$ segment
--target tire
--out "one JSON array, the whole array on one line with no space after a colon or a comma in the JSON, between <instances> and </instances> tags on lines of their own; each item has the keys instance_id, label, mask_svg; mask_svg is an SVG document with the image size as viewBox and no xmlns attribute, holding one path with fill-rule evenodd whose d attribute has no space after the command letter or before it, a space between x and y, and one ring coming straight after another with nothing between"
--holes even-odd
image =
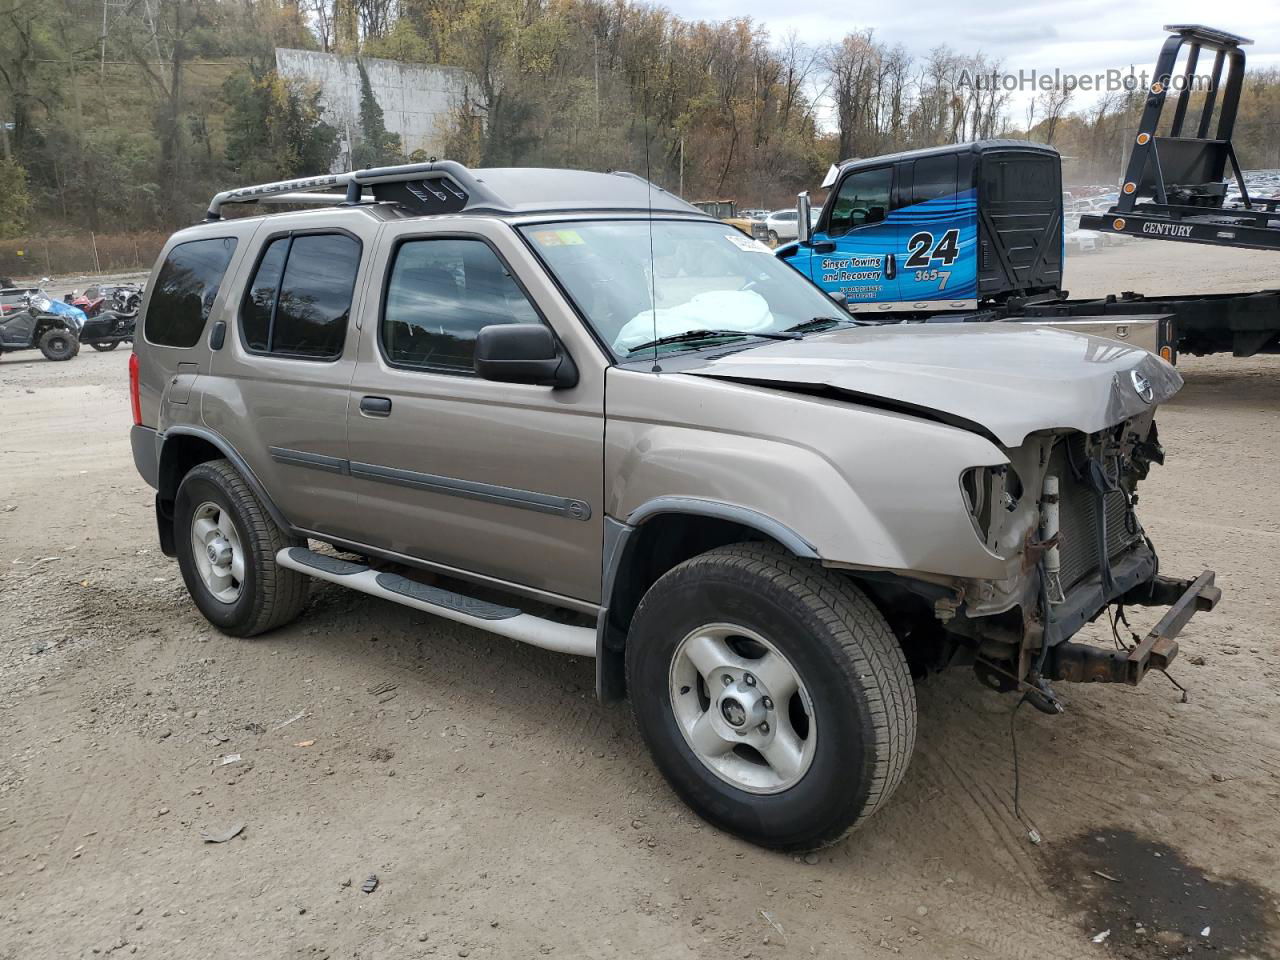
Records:
<instances>
[{"instance_id":1,"label":"tire","mask_svg":"<svg viewBox=\"0 0 1280 960\"><path fill-rule=\"evenodd\" d=\"M174 508L174 537L178 562L187 590L204 617L226 634L248 638L291 622L301 611L307 596L308 577L277 565L274 558L280 548L305 544L300 540L288 537L276 524L229 461L220 459L198 464L185 475L177 491ZM197 520L212 522L227 533L203 541L216 548L227 546L227 559L216 568L197 558L192 528ZM229 585L220 598L209 585L208 571L239 569L241 576L223 578ZM237 556L242 566L234 567Z\"/></svg>"},{"instance_id":2,"label":"tire","mask_svg":"<svg viewBox=\"0 0 1280 960\"><path fill-rule=\"evenodd\" d=\"M111 341L104 343L98 343L96 342L91 344L94 350L101 352L110 352L116 349L120 341Z\"/></svg>"},{"instance_id":3,"label":"tire","mask_svg":"<svg viewBox=\"0 0 1280 960\"><path fill-rule=\"evenodd\" d=\"M76 356L79 350L79 344L74 334L62 328L55 327L45 331L39 339L38 346L45 358L51 361L67 361Z\"/></svg>"},{"instance_id":4,"label":"tire","mask_svg":"<svg viewBox=\"0 0 1280 960\"><path fill-rule=\"evenodd\" d=\"M682 563L660 578L643 598L630 627L626 650L627 681L636 721L659 769L679 796L709 823L760 846L791 851L814 849L839 841L884 805L902 779L915 746L916 713L914 690L904 653L881 613L848 578L793 556L773 544L745 543L714 549ZM703 710L709 723L719 702L727 725L730 693L757 694L782 675L759 659L760 677L743 677L730 686L712 688L700 670L685 674L693 638L711 636L714 631L728 631L728 648L749 658L765 649L746 635L754 634L787 662L800 686L785 708L764 696L773 723L745 729L747 738L769 728L779 744L787 727L804 738L793 780L786 782L760 752L738 746L712 761L705 761L692 746L697 733L687 733L687 718ZM726 765L732 772L714 769L711 762Z\"/></svg>"},{"instance_id":5,"label":"tire","mask_svg":"<svg viewBox=\"0 0 1280 960\"><path fill-rule=\"evenodd\" d=\"M770 244L776 247L780 243L778 234L775 231L771 230L768 233L768 237Z\"/></svg>"}]
</instances>

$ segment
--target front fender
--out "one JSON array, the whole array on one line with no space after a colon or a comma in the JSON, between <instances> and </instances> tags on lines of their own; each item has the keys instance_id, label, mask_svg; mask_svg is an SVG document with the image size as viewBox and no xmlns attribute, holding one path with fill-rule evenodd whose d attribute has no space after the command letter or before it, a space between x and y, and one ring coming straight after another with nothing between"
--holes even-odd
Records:
<instances>
[{"instance_id":1,"label":"front fender","mask_svg":"<svg viewBox=\"0 0 1280 960\"><path fill-rule=\"evenodd\" d=\"M612 369L608 388L609 410L606 426L606 515L628 523L651 502L669 498L709 501L759 516L790 533L825 563L856 568L968 578L1001 579L1007 575L1007 561L988 550L975 533L960 487L960 476L969 467L1006 464L1009 458L988 439L956 427L834 399L745 384L671 374L657 375Z\"/></svg>"}]
</instances>

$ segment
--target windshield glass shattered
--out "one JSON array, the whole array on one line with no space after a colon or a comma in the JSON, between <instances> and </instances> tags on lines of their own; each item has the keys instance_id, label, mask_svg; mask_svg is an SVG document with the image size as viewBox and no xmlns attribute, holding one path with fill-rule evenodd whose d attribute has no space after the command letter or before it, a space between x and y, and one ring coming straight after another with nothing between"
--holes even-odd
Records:
<instances>
[{"instance_id":1,"label":"windshield glass shattered","mask_svg":"<svg viewBox=\"0 0 1280 960\"><path fill-rule=\"evenodd\" d=\"M600 336L621 359L641 347L668 352L779 334L820 317L851 320L835 303L763 245L725 224L700 221L652 220L652 258L649 220L563 222L523 227L522 231Z\"/></svg>"}]
</instances>

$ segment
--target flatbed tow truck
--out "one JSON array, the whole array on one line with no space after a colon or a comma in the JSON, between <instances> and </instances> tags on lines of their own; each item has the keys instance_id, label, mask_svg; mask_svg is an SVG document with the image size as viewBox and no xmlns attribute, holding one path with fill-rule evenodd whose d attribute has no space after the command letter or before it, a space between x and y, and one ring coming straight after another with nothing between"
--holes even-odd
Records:
<instances>
[{"instance_id":1,"label":"flatbed tow truck","mask_svg":"<svg viewBox=\"0 0 1280 960\"><path fill-rule=\"evenodd\" d=\"M1280 289L1234 294L1166 296L1126 292L1097 299L1072 299L1061 287L1064 256L1060 157L1052 148L1021 141L985 141L841 163L828 176L829 195L814 231L808 231L808 194L799 195L800 240L775 252L847 305L852 313L910 322L1034 322L1062 326L1144 347L1175 363L1180 352L1198 355L1228 352L1240 357L1280 353ZM1253 249L1280 250L1280 200L1250 198L1231 139L1244 80L1246 38L1200 25L1174 25L1161 47L1117 203L1108 212L1081 217L1081 228L1145 238ZM1191 120L1191 81L1205 52L1213 53L1211 83ZM1239 205L1226 205L1227 168L1241 190ZM1173 115L1161 133L1161 120L1173 92Z\"/></svg>"}]
</instances>

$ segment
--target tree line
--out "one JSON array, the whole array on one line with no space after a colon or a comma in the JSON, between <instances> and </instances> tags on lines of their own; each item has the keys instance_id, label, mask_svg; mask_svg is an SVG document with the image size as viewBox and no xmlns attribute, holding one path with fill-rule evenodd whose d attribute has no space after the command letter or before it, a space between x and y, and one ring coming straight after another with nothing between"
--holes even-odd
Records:
<instances>
[{"instance_id":1,"label":"tree line","mask_svg":"<svg viewBox=\"0 0 1280 960\"><path fill-rule=\"evenodd\" d=\"M464 68L470 81L452 119L445 155L473 165L539 165L632 170L690 198L735 198L744 206L780 206L817 183L835 160L995 136L1025 137L1058 146L1068 182L1114 183L1141 109L1141 93L1112 93L1076 107L1064 91L1047 91L1017 110L1004 88L964 81L1002 69L998 60L941 47L921 57L861 30L816 46L777 36L745 17L717 23L686 20L644 0L110 0L0 0L0 236L28 229L163 229L194 220L218 188L325 171L339 154L341 136L325 118L318 89L275 72L274 48L280 46ZM1237 127L1237 151L1250 167L1280 166L1280 74L1275 70L1250 73ZM361 67L360 121L348 147L357 166L406 160L400 140L389 131Z\"/></svg>"}]
</instances>

